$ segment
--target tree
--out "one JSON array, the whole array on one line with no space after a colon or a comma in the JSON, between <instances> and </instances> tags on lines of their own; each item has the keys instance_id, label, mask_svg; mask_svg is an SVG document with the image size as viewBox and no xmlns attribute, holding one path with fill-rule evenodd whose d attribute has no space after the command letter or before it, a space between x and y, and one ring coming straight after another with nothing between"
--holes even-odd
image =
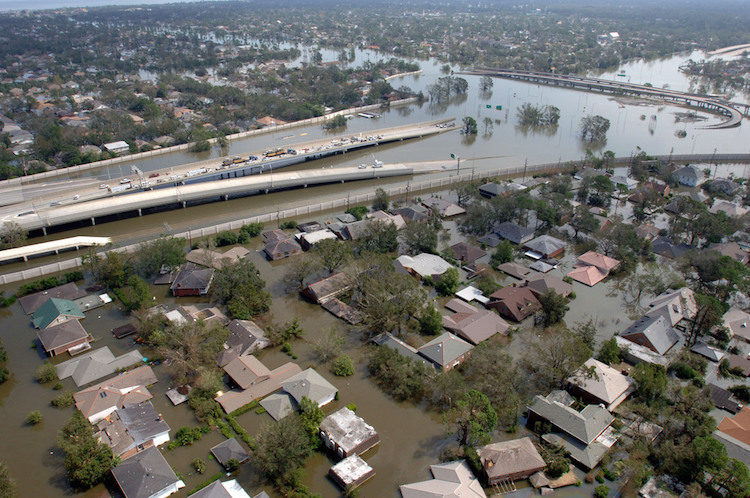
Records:
<instances>
[{"instance_id":1,"label":"tree","mask_svg":"<svg viewBox=\"0 0 750 498\"><path fill-rule=\"evenodd\" d=\"M722 323L724 314L728 309L728 305L711 296L697 293L694 296L696 301L697 309L696 315L688 327L688 335L687 346L692 347L697 341L700 336L708 334L716 326Z\"/></svg>"},{"instance_id":2,"label":"tree","mask_svg":"<svg viewBox=\"0 0 750 498\"><path fill-rule=\"evenodd\" d=\"M385 190L381 188L377 188L375 194L375 199L372 207L373 211L380 211L378 210L387 211L390 204L390 198L388 194Z\"/></svg>"},{"instance_id":3,"label":"tree","mask_svg":"<svg viewBox=\"0 0 750 498\"><path fill-rule=\"evenodd\" d=\"M432 225L428 223L409 222L403 230L403 235L406 254L414 255L422 253L435 253L437 248L438 238L438 230Z\"/></svg>"},{"instance_id":4,"label":"tree","mask_svg":"<svg viewBox=\"0 0 750 498\"><path fill-rule=\"evenodd\" d=\"M306 280L317 274L321 268L320 260L309 253L304 253L291 258L290 262L286 264L285 273L283 279L286 286L287 290L294 292L299 292L304 288Z\"/></svg>"},{"instance_id":5,"label":"tree","mask_svg":"<svg viewBox=\"0 0 750 498\"><path fill-rule=\"evenodd\" d=\"M454 426L460 446L476 446L488 443L497 424L497 414L487 396L476 390L472 389L464 395L446 415L445 420L446 424Z\"/></svg>"},{"instance_id":6,"label":"tree","mask_svg":"<svg viewBox=\"0 0 750 498\"><path fill-rule=\"evenodd\" d=\"M566 313L569 309L566 298L559 294L552 288L545 293L539 296L539 301L541 305L540 316L540 320L543 327L548 327L562 321Z\"/></svg>"},{"instance_id":7,"label":"tree","mask_svg":"<svg viewBox=\"0 0 750 498\"><path fill-rule=\"evenodd\" d=\"M558 330L554 330L542 341L532 343L529 351L521 361L520 366L526 373L530 382L526 383L525 388L537 391L548 391L552 389L559 389L563 387L567 379L576 372L591 355L591 351L581 338L567 328L558 326Z\"/></svg>"},{"instance_id":8,"label":"tree","mask_svg":"<svg viewBox=\"0 0 750 498\"><path fill-rule=\"evenodd\" d=\"M25 421L27 425L36 425L42 422L43 418L43 417L42 413L38 410L32 410L27 416Z\"/></svg>"},{"instance_id":9,"label":"tree","mask_svg":"<svg viewBox=\"0 0 750 498\"><path fill-rule=\"evenodd\" d=\"M661 365L657 365L646 363L640 363L635 366L631 375L635 382L637 395L649 404L664 394L667 386L667 374L665 368Z\"/></svg>"},{"instance_id":10,"label":"tree","mask_svg":"<svg viewBox=\"0 0 750 498\"><path fill-rule=\"evenodd\" d=\"M365 236L358 241L357 248L358 252L370 252L379 254L391 252L395 252L398 248L398 229L394 223L388 221L378 220L373 220L368 223Z\"/></svg>"},{"instance_id":11,"label":"tree","mask_svg":"<svg viewBox=\"0 0 750 498\"><path fill-rule=\"evenodd\" d=\"M389 393L394 399L402 401L408 399L418 398L424 392L425 386L424 379L426 375L426 368L423 364L403 355L395 349L385 346L375 346L370 350L368 362L368 370L379 386Z\"/></svg>"},{"instance_id":12,"label":"tree","mask_svg":"<svg viewBox=\"0 0 750 498\"><path fill-rule=\"evenodd\" d=\"M44 364L37 368L35 376L36 380L41 384L47 383L57 379L57 371L55 365L48 360L44 362Z\"/></svg>"},{"instance_id":13,"label":"tree","mask_svg":"<svg viewBox=\"0 0 750 498\"><path fill-rule=\"evenodd\" d=\"M417 319L427 297L425 289L414 278L407 274L397 273L390 261L371 261L371 268L359 274L355 280L355 286L359 292L356 302L359 308L364 314L364 322L376 333L396 331L399 335L403 325L413 319Z\"/></svg>"},{"instance_id":14,"label":"tree","mask_svg":"<svg viewBox=\"0 0 750 498\"><path fill-rule=\"evenodd\" d=\"M599 115L593 116L589 115L582 118L579 127L581 137L584 141L591 142L601 142L605 140L607 131L609 130L610 124L609 120Z\"/></svg>"},{"instance_id":15,"label":"tree","mask_svg":"<svg viewBox=\"0 0 750 498\"><path fill-rule=\"evenodd\" d=\"M515 252L511 242L506 239L504 239L497 247L494 253L491 258L491 263L493 267L497 269L499 265L513 261L515 256Z\"/></svg>"},{"instance_id":16,"label":"tree","mask_svg":"<svg viewBox=\"0 0 750 498\"><path fill-rule=\"evenodd\" d=\"M578 206L576 209L576 213L573 219L571 220L570 225L574 230L574 238L578 238L579 231L595 232L599 227L599 222L591 211L584 206Z\"/></svg>"},{"instance_id":17,"label":"tree","mask_svg":"<svg viewBox=\"0 0 750 498\"><path fill-rule=\"evenodd\" d=\"M463 117L463 126L461 131L465 135L476 135L478 132L478 128L476 120L469 116Z\"/></svg>"},{"instance_id":18,"label":"tree","mask_svg":"<svg viewBox=\"0 0 750 498\"><path fill-rule=\"evenodd\" d=\"M488 136L489 132L493 129L493 121L491 117L485 116L483 119L484 130L484 134Z\"/></svg>"},{"instance_id":19,"label":"tree","mask_svg":"<svg viewBox=\"0 0 750 498\"><path fill-rule=\"evenodd\" d=\"M183 324L169 324L164 331L164 342L160 344L159 351L169 362L174 378L180 383L188 383L194 381L204 368L215 368L215 362L216 354L221 351L229 333L228 329L220 323L214 322L209 325L201 320L193 322L187 322Z\"/></svg>"},{"instance_id":20,"label":"tree","mask_svg":"<svg viewBox=\"0 0 750 498\"><path fill-rule=\"evenodd\" d=\"M241 319L249 319L268 310L271 300L270 296L264 289L265 283L255 265L249 259L241 259L236 262L223 265L221 269L216 271L210 289L210 293L213 299L227 306L228 313L232 318Z\"/></svg>"},{"instance_id":21,"label":"tree","mask_svg":"<svg viewBox=\"0 0 750 498\"><path fill-rule=\"evenodd\" d=\"M353 361L351 357L347 355L342 355L334 360L333 367L333 371L334 375L344 377L350 376L354 374L355 370Z\"/></svg>"},{"instance_id":22,"label":"tree","mask_svg":"<svg viewBox=\"0 0 750 498\"><path fill-rule=\"evenodd\" d=\"M301 424L309 438L310 447L314 450L320 445L320 438L318 434L320 424L325 416L325 414L316 401L311 400L304 395L300 401L299 410L299 417Z\"/></svg>"},{"instance_id":23,"label":"tree","mask_svg":"<svg viewBox=\"0 0 750 498\"><path fill-rule=\"evenodd\" d=\"M492 89L494 84L494 80L489 76L482 76L480 79L479 83L479 87L481 92L487 92Z\"/></svg>"},{"instance_id":24,"label":"tree","mask_svg":"<svg viewBox=\"0 0 750 498\"><path fill-rule=\"evenodd\" d=\"M594 494L594 498L605 498L609 495L610 489L607 485L603 484L599 484L595 489Z\"/></svg>"},{"instance_id":25,"label":"tree","mask_svg":"<svg viewBox=\"0 0 750 498\"><path fill-rule=\"evenodd\" d=\"M4 462L0 462L0 495L4 498L13 498L17 496L16 491L16 484L14 480L11 475L7 466Z\"/></svg>"},{"instance_id":26,"label":"tree","mask_svg":"<svg viewBox=\"0 0 750 498\"><path fill-rule=\"evenodd\" d=\"M609 365L620 362L620 358L621 350L614 336L612 338L606 341L602 342L597 358L601 362Z\"/></svg>"},{"instance_id":27,"label":"tree","mask_svg":"<svg viewBox=\"0 0 750 498\"><path fill-rule=\"evenodd\" d=\"M457 292L460 281L460 275L458 271L454 266L446 270L443 274L438 277L435 282L435 288L439 294L446 296L452 295Z\"/></svg>"},{"instance_id":28,"label":"tree","mask_svg":"<svg viewBox=\"0 0 750 498\"><path fill-rule=\"evenodd\" d=\"M335 327L332 327L327 330L323 336L312 343L312 348L322 363L327 363L340 355L342 351L342 347L345 342L344 338L340 336Z\"/></svg>"},{"instance_id":29,"label":"tree","mask_svg":"<svg viewBox=\"0 0 750 498\"><path fill-rule=\"evenodd\" d=\"M163 235L158 238L139 244L134 256L135 261L135 265L141 275L148 277L155 275L159 272L162 267L172 268L176 268L185 262L185 252L186 240L183 238L178 238L171 235Z\"/></svg>"},{"instance_id":30,"label":"tree","mask_svg":"<svg viewBox=\"0 0 750 498\"><path fill-rule=\"evenodd\" d=\"M521 413L522 401L519 390L524 381L513 360L501 344L494 342L486 341L475 347L471 356L462 364L462 371L467 383L470 387L483 393L487 396L498 415L499 424L509 430L513 430L518 424L519 417Z\"/></svg>"},{"instance_id":31,"label":"tree","mask_svg":"<svg viewBox=\"0 0 750 498\"><path fill-rule=\"evenodd\" d=\"M0 250L13 248L22 246L27 237L28 233L17 222L11 221L9 222L4 222L0 228Z\"/></svg>"},{"instance_id":32,"label":"tree","mask_svg":"<svg viewBox=\"0 0 750 498\"><path fill-rule=\"evenodd\" d=\"M109 474L110 469L119 464L119 458L114 455L110 447L99 443L94 435L92 427L81 412L76 411L59 433L57 439L58 446L62 449L65 454L64 463L69 481L76 488L88 489L103 481Z\"/></svg>"},{"instance_id":33,"label":"tree","mask_svg":"<svg viewBox=\"0 0 750 498\"><path fill-rule=\"evenodd\" d=\"M126 285L128 276L133 273L130 263L122 253L117 251L107 251L103 258L97 255L91 258L92 272L97 281L109 289L118 289Z\"/></svg>"},{"instance_id":34,"label":"tree","mask_svg":"<svg viewBox=\"0 0 750 498\"><path fill-rule=\"evenodd\" d=\"M318 259L320 265L328 271L329 275L333 274L340 268L346 264L352 254L352 249L347 243L334 239L324 239L314 245L312 252Z\"/></svg>"},{"instance_id":35,"label":"tree","mask_svg":"<svg viewBox=\"0 0 750 498\"><path fill-rule=\"evenodd\" d=\"M289 483L293 480L295 472L302 467L305 461L312 453L313 449L310 444L310 438L298 415L290 415L277 422L263 424L256 437L256 446L253 458L254 465L267 477L278 485L284 485Z\"/></svg>"},{"instance_id":36,"label":"tree","mask_svg":"<svg viewBox=\"0 0 750 498\"><path fill-rule=\"evenodd\" d=\"M272 345L279 345L292 340L301 338L305 333L304 329L300 326L299 318L295 317L293 320L285 322L283 325L276 325L272 324L266 327L265 331L265 335Z\"/></svg>"},{"instance_id":37,"label":"tree","mask_svg":"<svg viewBox=\"0 0 750 498\"><path fill-rule=\"evenodd\" d=\"M429 304L422 309L419 320L420 326L420 333L428 335L437 335L442 329L442 314L435 308L433 304Z\"/></svg>"}]
</instances>

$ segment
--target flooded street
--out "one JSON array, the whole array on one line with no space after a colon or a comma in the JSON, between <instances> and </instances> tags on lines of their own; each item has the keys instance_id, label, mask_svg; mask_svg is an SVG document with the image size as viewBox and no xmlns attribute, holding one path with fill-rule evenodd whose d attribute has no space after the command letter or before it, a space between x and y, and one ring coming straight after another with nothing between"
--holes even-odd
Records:
<instances>
[{"instance_id":1,"label":"flooded street","mask_svg":"<svg viewBox=\"0 0 750 498\"><path fill-rule=\"evenodd\" d=\"M478 95L478 78L469 77L469 94L441 108L425 104L386 110L380 119L350 119L347 134L439 118L473 116L479 122L479 136L470 139L455 132L338 156L295 168L311 168L349 166L375 158L387 162L442 160L451 165L450 153L462 157L462 167L487 170L539 163L581 159L587 149L577 136L580 118L589 114L602 114L612 122L604 150L612 150L619 156L628 156L639 147L651 154L673 154L746 152L750 137L747 125L729 130L705 130L700 128L721 118L700 112L709 119L702 123L675 123L674 113L684 110L675 106L621 104L606 96L496 79L491 98ZM455 436L446 433L441 416L411 403L396 403L368 378L363 334L320 308L284 291L282 281L287 261L269 262L260 255L260 237L246 245L274 300L265 322L283 323L297 316L306 332L303 340L292 344L301 369L313 367L339 389L339 399L323 408L327 414L353 402L359 415L379 432L381 443L363 456L377 474L360 489L361 498L399 496L398 485L430 478L428 468L446 448L455 445ZM65 478L62 453L55 446L56 433L73 413L73 408L53 409L48 403L60 392L34 381L34 373L46 358L42 350L31 346L38 338L18 303L0 311L0 335L8 351L12 378L0 386L0 417L6 424L0 435L0 453L18 484L19 496L52 497L74 494ZM148 239L159 233L179 232L292 207L309 205L333 197L343 197L394 184L385 179L342 185L328 185L218 202L65 230L34 241L51 240L74 235L110 236L117 245ZM592 288L574 283L575 298L565 319L569 326L592 317L597 320L597 340L605 339L630 324L618 295L610 296L612 280ZM326 136L319 125L233 142L227 152L216 148L205 155L174 153L134 164L146 172L226 154L237 155ZM191 446L162 452L187 485L180 497L222 469L210 456L209 448L225 439L215 430ZM96 339L93 348L108 346L116 356L134 348L132 337L117 341L109 331L131 320L114 303L87 313L83 325ZM356 369L354 376L339 379L318 362L310 344L334 326L346 339L345 352L354 358ZM159 381L151 390L157 411L162 414L174 433L181 427L198 425L187 405L173 407L164 394L171 386L166 365L153 367ZM517 108L525 102L555 105L561 109L561 125L546 133L524 131L515 125ZM317 453L307 462L305 485L325 497L341 496L340 490L325 474L334 461L323 453ZM424 74L391 80L392 86L408 85L423 92L440 74L433 62L422 62ZM242 465L236 478L252 496L264 489L276 496L253 471L251 464ZM168 286L151 286L157 301L169 305L207 303L207 298L170 298ZM271 417L251 410L236 419L252 436ZM3 266L0 271L8 272L74 257L72 252ZM525 328L507 348L516 359L522 355L532 340L533 329ZM260 353L260 360L271 369L291 360L277 349ZM556 490L555 497L590 496L593 485ZM659 87L660 66L654 63L651 74L643 64L644 79ZM45 420L37 426L26 426L24 420L31 410L40 410ZM571 269L573 257L570 248L562 266L550 274L561 277ZM209 467L203 475L192 474L190 463L197 456ZM100 485L81 496L103 496L117 490ZM455 230L455 223L447 222L452 238L441 243L441 248L463 239ZM300 218L296 221L330 220L341 211ZM71 379L65 379L64 390L78 391ZM121 169L94 173L103 180ZM516 280L496 274L498 281L505 286ZM401 184L428 179L429 175L397 181ZM519 437L520 433L496 435L495 440ZM670 75L678 56L664 63ZM675 131L686 129L687 138L676 139ZM484 130L483 117L491 117L492 127ZM503 111L487 109L485 105L503 105ZM664 81L679 90L677 79ZM627 74L635 74L637 66L627 66ZM52 362L56 363L69 359L63 355ZM123 175L129 171L129 165L122 164ZM10 295L14 287L1 289ZM517 496L531 495L528 489Z\"/></svg>"}]
</instances>

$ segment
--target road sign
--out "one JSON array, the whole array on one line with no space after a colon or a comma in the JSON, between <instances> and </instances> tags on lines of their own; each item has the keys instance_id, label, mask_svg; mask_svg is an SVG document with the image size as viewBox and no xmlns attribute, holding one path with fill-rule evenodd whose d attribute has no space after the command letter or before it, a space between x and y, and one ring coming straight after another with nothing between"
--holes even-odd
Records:
<instances>
[{"instance_id":1,"label":"road sign","mask_svg":"<svg viewBox=\"0 0 750 498\"><path fill-rule=\"evenodd\" d=\"M502 110L502 105L497 105L496 108L496 110Z\"/></svg>"},{"instance_id":2,"label":"road sign","mask_svg":"<svg viewBox=\"0 0 750 498\"><path fill-rule=\"evenodd\" d=\"M452 159L455 159L455 154L451 153L450 155Z\"/></svg>"},{"instance_id":3,"label":"road sign","mask_svg":"<svg viewBox=\"0 0 750 498\"><path fill-rule=\"evenodd\" d=\"M491 109L492 107L492 105L491 104L487 104L486 107L487 109Z\"/></svg>"}]
</instances>

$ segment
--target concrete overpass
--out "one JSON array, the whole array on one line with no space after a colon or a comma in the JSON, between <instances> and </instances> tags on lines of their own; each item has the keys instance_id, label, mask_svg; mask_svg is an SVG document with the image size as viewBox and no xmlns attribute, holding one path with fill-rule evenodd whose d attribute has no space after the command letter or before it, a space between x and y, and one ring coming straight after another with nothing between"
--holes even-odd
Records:
<instances>
[{"instance_id":1,"label":"concrete overpass","mask_svg":"<svg viewBox=\"0 0 750 498\"><path fill-rule=\"evenodd\" d=\"M17 222L26 231L39 230L46 232L47 227L57 226L86 221L90 221L93 226L98 218L131 212L141 215L145 209L167 206L186 207L188 203L212 200L226 200L230 198L292 188L304 188L311 185L315 185L413 175L416 168L398 164L375 168L371 167L363 168L353 167L286 172L280 172L186 185L175 186L154 190L140 191L127 195L118 195L71 204L52 206L24 212L5 220Z\"/></svg>"},{"instance_id":2,"label":"concrete overpass","mask_svg":"<svg viewBox=\"0 0 750 498\"><path fill-rule=\"evenodd\" d=\"M721 129L739 126L743 115L730 103L716 98L698 94L693 94L667 89L660 89L645 85L607 80L574 75L564 75L551 73L485 68L479 68L462 73L477 75L520 80L533 83L565 87L587 91L597 91L617 95L629 95L656 98L671 102L680 103L722 114L729 119L721 123L704 127L704 129Z\"/></svg>"},{"instance_id":3,"label":"concrete overpass","mask_svg":"<svg viewBox=\"0 0 750 498\"><path fill-rule=\"evenodd\" d=\"M23 246L0 251L0 262L11 261L17 259L23 259L23 261L27 261L29 257L53 253L57 254L61 251L70 250L77 250L81 247L98 246L105 246L111 243L111 238L107 237L81 236L77 236L58 240Z\"/></svg>"}]
</instances>

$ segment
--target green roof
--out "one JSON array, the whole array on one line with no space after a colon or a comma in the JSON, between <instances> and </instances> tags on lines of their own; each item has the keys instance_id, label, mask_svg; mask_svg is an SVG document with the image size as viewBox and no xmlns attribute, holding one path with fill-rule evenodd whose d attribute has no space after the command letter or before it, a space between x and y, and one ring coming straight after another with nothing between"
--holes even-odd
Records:
<instances>
[{"instance_id":1,"label":"green roof","mask_svg":"<svg viewBox=\"0 0 750 498\"><path fill-rule=\"evenodd\" d=\"M55 298L53 297L40 306L34 314L32 323L36 328L43 329L47 328L58 316L65 315L72 317L84 318L84 314L75 302L68 300Z\"/></svg>"}]
</instances>

